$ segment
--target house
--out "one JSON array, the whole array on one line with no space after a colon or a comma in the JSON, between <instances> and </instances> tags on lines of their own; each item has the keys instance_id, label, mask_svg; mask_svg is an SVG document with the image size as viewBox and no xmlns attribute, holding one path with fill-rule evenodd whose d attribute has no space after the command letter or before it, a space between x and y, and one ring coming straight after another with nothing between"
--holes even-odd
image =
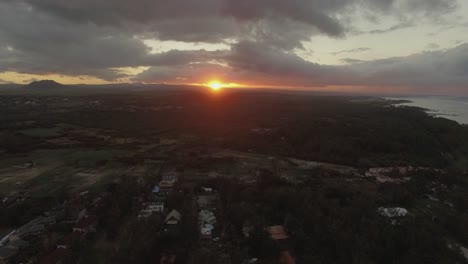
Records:
<instances>
[{"instance_id":1,"label":"house","mask_svg":"<svg viewBox=\"0 0 468 264\"><path fill-rule=\"evenodd\" d=\"M174 172L173 172L163 175L162 179L159 184L160 192L170 192L173 190L174 186L178 180L178 177L176 173Z\"/></svg>"},{"instance_id":2,"label":"house","mask_svg":"<svg viewBox=\"0 0 468 264\"><path fill-rule=\"evenodd\" d=\"M162 180L165 181L167 181L175 183L178 181L178 177L176 172L171 172L167 173L162 176Z\"/></svg>"},{"instance_id":3,"label":"house","mask_svg":"<svg viewBox=\"0 0 468 264\"><path fill-rule=\"evenodd\" d=\"M407 215L409 213L407 209L398 207L393 208L389 208L379 207L378 210L377 210L380 215L391 218L396 217L403 217Z\"/></svg>"},{"instance_id":4,"label":"house","mask_svg":"<svg viewBox=\"0 0 468 264\"><path fill-rule=\"evenodd\" d=\"M267 228L267 230L273 240L281 240L288 239L289 237L286 232L285 228L283 226L279 226L271 226Z\"/></svg>"},{"instance_id":5,"label":"house","mask_svg":"<svg viewBox=\"0 0 468 264\"><path fill-rule=\"evenodd\" d=\"M41 260L39 263L42 264L61 264L66 256L68 252L68 249L58 248L52 252Z\"/></svg>"},{"instance_id":6,"label":"house","mask_svg":"<svg viewBox=\"0 0 468 264\"><path fill-rule=\"evenodd\" d=\"M166 217L165 221L167 225L177 225L181 220L181 215L178 211L174 210L172 210Z\"/></svg>"},{"instance_id":7,"label":"house","mask_svg":"<svg viewBox=\"0 0 468 264\"><path fill-rule=\"evenodd\" d=\"M201 188L204 192L211 193L213 192L213 188L205 187L201 187Z\"/></svg>"},{"instance_id":8,"label":"house","mask_svg":"<svg viewBox=\"0 0 468 264\"><path fill-rule=\"evenodd\" d=\"M213 212L212 212L208 210L203 210L199 212L199 222L201 225L206 224L212 224L212 225L216 223L216 217Z\"/></svg>"},{"instance_id":9,"label":"house","mask_svg":"<svg viewBox=\"0 0 468 264\"><path fill-rule=\"evenodd\" d=\"M160 192L165 192L163 193L172 192L174 187L175 182L169 181L163 181L165 180L161 181L159 186L160 188Z\"/></svg>"},{"instance_id":10,"label":"house","mask_svg":"<svg viewBox=\"0 0 468 264\"><path fill-rule=\"evenodd\" d=\"M160 213L164 212L164 203L160 201L158 202L154 202L150 204L147 206L147 210L152 211L150 212L155 212Z\"/></svg>"},{"instance_id":11,"label":"house","mask_svg":"<svg viewBox=\"0 0 468 264\"><path fill-rule=\"evenodd\" d=\"M159 193L160 191L160 187L158 186L154 186L152 190L152 193L155 194Z\"/></svg>"},{"instance_id":12,"label":"house","mask_svg":"<svg viewBox=\"0 0 468 264\"><path fill-rule=\"evenodd\" d=\"M200 233L202 237L203 238L207 239L211 239L212 235L212 231L214 230L214 224L217 222L216 217L213 212L212 212L208 210L202 210L201 212L200 210L198 217L200 229Z\"/></svg>"},{"instance_id":13,"label":"house","mask_svg":"<svg viewBox=\"0 0 468 264\"><path fill-rule=\"evenodd\" d=\"M153 202L149 204L142 210L140 212L138 216L139 220L141 218L146 218L153 214L154 213L163 213L164 211L164 203L160 201L156 202Z\"/></svg>"},{"instance_id":14,"label":"house","mask_svg":"<svg viewBox=\"0 0 468 264\"><path fill-rule=\"evenodd\" d=\"M210 224L205 224L201 226L200 231L201 237L205 239L211 239L212 237L212 231L214 230L214 226Z\"/></svg>"}]
</instances>

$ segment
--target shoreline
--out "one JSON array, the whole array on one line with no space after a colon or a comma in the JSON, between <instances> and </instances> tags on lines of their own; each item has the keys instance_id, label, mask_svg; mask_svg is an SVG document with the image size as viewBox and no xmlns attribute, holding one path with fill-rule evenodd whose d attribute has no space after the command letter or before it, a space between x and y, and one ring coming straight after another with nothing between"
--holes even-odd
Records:
<instances>
[{"instance_id":1,"label":"shoreline","mask_svg":"<svg viewBox=\"0 0 468 264\"><path fill-rule=\"evenodd\" d=\"M383 97L387 100L389 100L392 105L399 106L415 107L420 109L429 115L434 117L443 118L454 121L461 125L465 126L468 125L468 107L465 106L466 102L460 99L453 98L447 97Z\"/></svg>"}]
</instances>

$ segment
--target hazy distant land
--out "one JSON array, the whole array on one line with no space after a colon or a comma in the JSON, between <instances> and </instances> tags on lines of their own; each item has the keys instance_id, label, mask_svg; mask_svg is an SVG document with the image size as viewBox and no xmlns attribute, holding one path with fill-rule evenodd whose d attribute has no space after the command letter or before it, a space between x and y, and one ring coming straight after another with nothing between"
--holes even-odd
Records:
<instances>
[{"instance_id":1,"label":"hazy distant land","mask_svg":"<svg viewBox=\"0 0 468 264\"><path fill-rule=\"evenodd\" d=\"M435 116L442 117L452 120L462 124L468 124L468 98L464 97L447 97L427 96L422 97L392 97L386 99L399 100L404 100L407 102L397 102L401 105L414 106L422 108L427 109L427 113Z\"/></svg>"}]
</instances>

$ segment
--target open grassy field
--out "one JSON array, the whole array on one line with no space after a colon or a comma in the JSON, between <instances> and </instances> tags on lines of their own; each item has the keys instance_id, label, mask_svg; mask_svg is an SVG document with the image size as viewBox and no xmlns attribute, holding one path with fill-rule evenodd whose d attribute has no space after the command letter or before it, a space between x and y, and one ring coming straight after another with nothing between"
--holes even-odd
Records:
<instances>
[{"instance_id":1,"label":"open grassy field","mask_svg":"<svg viewBox=\"0 0 468 264\"><path fill-rule=\"evenodd\" d=\"M63 190L72 192L79 191L97 184L111 181L112 175L121 174L128 171L128 168L116 166L119 163L111 163L112 166L98 165L99 161L111 161L116 157L127 154L129 152L124 150L108 149L93 150L87 149L46 149L42 150L37 150L27 154L20 155L6 159L0 160L0 192L9 193L25 192L30 196L47 196ZM30 168L21 167L22 165L29 162L34 162L34 166ZM111 176L109 180L105 178Z\"/></svg>"}]
</instances>

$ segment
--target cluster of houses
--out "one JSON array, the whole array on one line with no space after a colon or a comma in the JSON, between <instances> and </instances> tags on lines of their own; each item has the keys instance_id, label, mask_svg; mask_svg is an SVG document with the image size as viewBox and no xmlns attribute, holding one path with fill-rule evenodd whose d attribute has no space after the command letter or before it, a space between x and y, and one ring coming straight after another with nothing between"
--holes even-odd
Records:
<instances>
[{"instance_id":1,"label":"cluster of houses","mask_svg":"<svg viewBox=\"0 0 468 264\"><path fill-rule=\"evenodd\" d=\"M82 198L73 200L66 205L67 208L66 213L63 223L73 224L72 231L57 241L55 245L47 255L41 259L39 263L44 264L57 264L62 262L69 252L72 246L83 241L88 234L96 232L96 230L98 223L98 215L102 210L107 202L110 195L109 193L104 193L92 200L91 204L87 208L83 206ZM82 193L80 196L87 195Z\"/></svg>"},{"instance_id":2,"label":"cluster of houses","mask_svg":"<svg viewBox=\"0 0 468 264\"><path fill-rule=\"evenodd\" d=\"M204 193L198 196L197 202L199 210L198 217L198 223L199 227L200 235L202 239L213 239L213 231L217 222L217 220L214 212L216 209L216 203L218 199L217 194L214 194L212 188L203 187L202 189Z\"/></svg>"},{"instance_id":3,"label":"cluster of houses","mask_svg":"<svg viewBox=\"0 0 468 264\"><path fill-rule=\"evenodd\" d=\"M140 211L138 215L138 219L145 219L152 215L153 214L160 214L164 213L164 202L162 201L153 201L155 202L150 202L146 204L144 208Z\"/></svg>"},{"instance_id":4,"label":"cluster of houses","mask_svg":"<svg viewBox=\"0 0 468 264\"><path fill-rule=\"evenodd\" d=\"M173 191L175 185L178 180L178 177L176 173L174 172L169 172L171 173L164 174L161 181L160 180L159 186L160 192L164 193L168 193Z\"/></svg>"},{"instance_id":5,"label":"cluster of houses","mask_svg":"<svg viewBox=\"0 0 468 264\"><path fill-rule=\"evenodd\" d=\"M178 180L178 175L174 172L169 172L171 173L164 174L161 181L160 180L159 185L154 186L151 191L151 196L149 201L145 202L143 207L138 214L138 219L142 220L147 218L154 214L164 215L165 211L165 202L167 195L173 191L176 184ZM179 215L181 214L176 211Z\"/></svg>"},{"instance_id":6,"label":"cluster of houses","mask_svg":"<svg viewBox=\"0 0 468 264\"><path fill-rule=\"evenodd\" d=\"M175 190L175 186L178 181L177 173L173 172L170 172L163 175L161 180L158 185L154 186L151 190L150 198L143 202L143 208L139 211L138 215L138 219L141 221L147 220L150 216L156 214L164 217L164 221L166 225L166 231L172 228L177 228L182 219L181 213L174 209L169 211L165 204L168 195ZM161 256L160 263L165 264L171 264L175 263L177 255L172 253L163 253Z\"/></svg>"}]
</instances>

